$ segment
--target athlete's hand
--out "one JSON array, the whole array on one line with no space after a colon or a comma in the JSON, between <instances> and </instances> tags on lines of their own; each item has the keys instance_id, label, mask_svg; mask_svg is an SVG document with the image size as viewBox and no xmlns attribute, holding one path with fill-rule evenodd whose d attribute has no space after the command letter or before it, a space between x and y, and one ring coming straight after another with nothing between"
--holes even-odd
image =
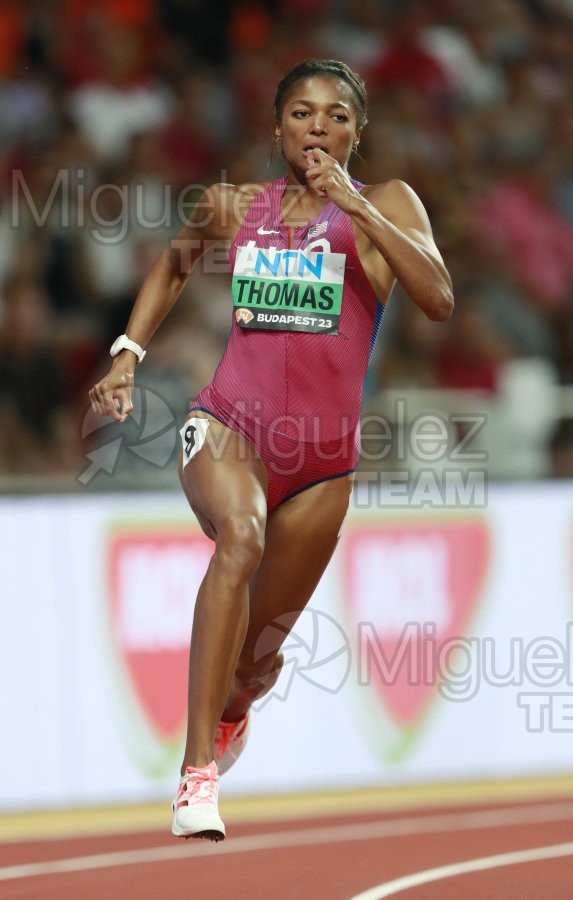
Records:
<instances>
[{"instance_id":1,"label":"athlete's hand","mask_svg":"<svg viewBox=\"0 0 573 900\"><path fill-rule=\"evenodd\" d=\"M91 388L89 392L92 410L97 414L103 416L109 416L117 422L124 422L133 409L132 396L134 384L134 371L132 363L121 361L113 364L108 374Z\"/></svg>"},{"instance_id":2,"label":"athlete's hand","mask_svg":"<svg viewBox=\"0 0 573 900\"><path fill-rule=\"evenodd\" d=\"M345 212L351 213L360 195L352 183L348 174L335 159L321 149L317 148L308 153L308 167L306 171L306 178L309 188L316 191L320 196L327 197L331 200Z\"/></svg>"}]
</instances>

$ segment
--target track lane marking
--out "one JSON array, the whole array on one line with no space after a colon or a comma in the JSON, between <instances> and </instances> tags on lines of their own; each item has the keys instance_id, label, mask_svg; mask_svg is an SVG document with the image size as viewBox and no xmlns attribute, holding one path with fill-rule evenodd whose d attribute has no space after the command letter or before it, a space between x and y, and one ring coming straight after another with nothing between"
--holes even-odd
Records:
<instances>
[{"instance_id":1,"label":"track lane marking","mask_svg":"<svg viewBox=\"0 0 573 900\"><path fill-rule=\"evenodd\" d=\"M16 865L0 868L0 881L117 867L128 865L171 861L190 857L215 856L316 844L335 843L391 837L412 836L419 834L481 829L573 820L573 803L554 803L497 810L446 813L424 816L407 816L399 819L342 825L295 829L267 834L258 834L232 838L216 845L204 841L136 850L117 851L108 853Z\"/></svg>"},{"instance_id":2,"label":"track lane marking","mask_svg":"<svg viewBox=\"0 0 573 900\"><path fill-rule=\"evenodd\" d=\"M474 859L421 871L386 882L354 896L350 900L382 900L387 897L393 896L406 890L461 875L519 864L563 857L573 855L573 842L553 845Z\"/></svg>"}]
</instances>

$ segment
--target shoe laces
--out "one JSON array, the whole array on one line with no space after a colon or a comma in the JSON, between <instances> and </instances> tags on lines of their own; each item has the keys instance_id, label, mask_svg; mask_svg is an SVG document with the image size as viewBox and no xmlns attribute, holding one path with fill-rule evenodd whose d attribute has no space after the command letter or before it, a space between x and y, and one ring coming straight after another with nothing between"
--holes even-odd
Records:
<instances>
[{"instance_id":1,"label":"shoe laces","mask_svg":"<svg viewBox=\"0 0 573 900\"><path fill-rule=\"evenodd\" d=\"M215 759L221 759L228 750L232 753L230 745L242 736L245 730L247 722L247 717L245 716L237 722L225 722L221 720L218 725L215 738Z\"/></svg>"},{"instance_id":2,"label":"shoe laces","mask_svg":"<svg viewBox=\"0 0 573 900\"><path fill-rule=\"evenodd\" d=\"M207 770L191 770L187 769L180 782L177 801L177 808L183 805L200 804L209 804L214 802L217 785L217 777L213 777Z\"/></svg>"}]
</instances>

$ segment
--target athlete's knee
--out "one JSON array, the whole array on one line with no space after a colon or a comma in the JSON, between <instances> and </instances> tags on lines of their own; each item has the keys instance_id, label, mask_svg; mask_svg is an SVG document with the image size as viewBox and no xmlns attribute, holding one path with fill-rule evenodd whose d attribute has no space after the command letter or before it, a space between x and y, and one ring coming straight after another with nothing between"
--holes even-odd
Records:
<instances>
[{"instance_id":1,"label":"athlete's knee","mask_svg":"<svg viewBox=\"0 0 573 900\"><path fill-rule=\"evenodd\" d=\"M243 513L228 516L217 526L216 553L217 560L222 567L226 569L229 576L241 581L249 578L256 570L261 560L264 549L264 539L265 523L260 517L252 513Z\"/></svg>"}]
</instances>

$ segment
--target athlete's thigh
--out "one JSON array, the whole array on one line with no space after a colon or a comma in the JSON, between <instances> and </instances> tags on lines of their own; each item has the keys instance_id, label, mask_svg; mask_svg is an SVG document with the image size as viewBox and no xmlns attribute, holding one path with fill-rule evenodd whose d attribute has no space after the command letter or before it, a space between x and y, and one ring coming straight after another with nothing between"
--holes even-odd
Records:
<instances>
[{"instance_id":1,"label":"athlete's thigh","mask_svg":"<svg viewBox=\"0 0 573 900\"><path fill-rule=\"evenodd\" d=\"M183 446L179 459L179 476L188 501L205 533L210 537L215 538L220 522L234 516L254 514L261 523L265 522L267 475L265 466L254 448L244 437L203 412L193 411L188 417L184 430ZM203 426L188 432L189 425L195 419L205 420L209 423L203 436Z\"/></svg>"},{"instance_id":2,"label":"athlete's thigh","mask_svg":"<svg viewBox=\"0 0 573 900\"><path fill-rule=\"evenodd\" d=\"M253 660L274 652L281 643L280 630L290 630L312 595L335 549L349 504L352 488L353 477L349 475L329 480L306 490L278 507L269 515L266 528L265 549L261 563L250 585L250 620L242 658ZM275 627L271 628L261 637L265 627L273 622Z\"/></svg>"}]
</instances>

